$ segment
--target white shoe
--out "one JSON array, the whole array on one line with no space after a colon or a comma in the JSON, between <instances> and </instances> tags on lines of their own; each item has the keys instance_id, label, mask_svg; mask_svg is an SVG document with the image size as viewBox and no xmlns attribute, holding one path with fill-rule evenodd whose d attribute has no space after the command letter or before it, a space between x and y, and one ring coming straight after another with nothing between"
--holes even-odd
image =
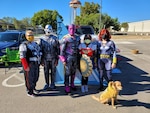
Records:
<instances>
[{"instance_id":1,"label":"white shoe","mask_svg":"<svg viewBox=\"0 0 150 113\"><path fill-rule=\"evenodd\" d=\"M28 94L27 92L27 96L32 97L30 98L34 98L36 96L33 94Z\"/></svg>"},{"instance_id":2,"label":"white shoe","mask_svg":"<svg viewBox=\"0 0 150 113\"><path fill-rule=\"evenodd\" d=\"M81 92L84 93L85 92L85 88L83 84L81 87Z\"/></svg>"},{"instance_id":3,"label":"white shoe","mask_svg":"<svg viewBox=\"0 0 150 113\"><path fill-rule=\"evenodd\" d=\"M85 92L88 92L88 85L85 85Z\"/></svg>"}]
</instances>

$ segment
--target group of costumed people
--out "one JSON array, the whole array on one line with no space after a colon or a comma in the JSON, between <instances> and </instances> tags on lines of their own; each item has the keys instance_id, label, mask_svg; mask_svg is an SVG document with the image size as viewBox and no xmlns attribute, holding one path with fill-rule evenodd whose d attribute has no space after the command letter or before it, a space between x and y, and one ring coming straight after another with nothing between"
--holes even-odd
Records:
<instances>
[{"instance_id":1,"label":"group of costumed people","mask_svg":"<svg viewBox=\"0 0 150 113\"><path fill-rule=\"evenodd\" d=\"M56 71L56 67L58 64L58 60L60 59L64 66L64 84L65 88L64 89L67 94L71 92L72 90L76 92L77 89L74 82L75 81L76 71L78 69L82 76L81 79L81 91L84 92L88 92L88 79L91 74L93 69L97 68L98 72L99 72L100 84L99 89L100 91L104 90L103 81L104 78L107 82L112 81L111 69L112 70L116 65L117 61L116 54L116 49L115 44L111 39L110 41L111 36L108 30L106 29L102 29L98 35L98 39L93 39L91 35L87 34L83 35L83 39L79 36L75 34L76 28L77 27L73 24L72 24L68 26L68 32L60 41L55 33L54 35L51 25L46 25L44 31L45 29L45 36L41 37L38 42L38 43L34 41L34 37L33 32L29 30L27 31L26 32L26 37L27 41L23 42L20 46L19 49L20 53L20 57L24 72L26 88L27 90L27 95L30 96L34 97L35 96L36 88L36 84L38 80L39 76L39 67L41 64L44 68L45 84L43 90L55 90L56 88L55 83Z\"/></svg>"}]
</instances>

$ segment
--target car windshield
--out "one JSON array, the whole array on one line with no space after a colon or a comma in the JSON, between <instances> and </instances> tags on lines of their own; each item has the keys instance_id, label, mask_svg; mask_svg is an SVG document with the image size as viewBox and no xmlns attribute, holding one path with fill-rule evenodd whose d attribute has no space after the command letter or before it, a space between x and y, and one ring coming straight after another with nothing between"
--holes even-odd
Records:
<instances>
[{"instance_id":1,"label":"car windshield","mask_svg":"<svg viewBox=\"0 0 150 113\"><path fill-rule=\"evenodd\" d=\"M14 42L18 41L19 34L17 33L4 33L0 34L0 41L3 42Z\"/></svg>"},{"instance_id":2,"label":"car windshield","mask_svg":"<svg viewBox=\"0 0 150 113\"><path fill-rule=\"evenodd\" d=\"M85 34L94 34L92 30L89 28L80 28L82 29L82 33Z\"/></svg>"},{"instance_id":3,"label":"car windshield","mask_svg":"<svg viewBox=\"0 0 150 113\"><path fill-rule=\"evenodd\" d=\"M76 29L76 34L80 35L85 34L94 34L94 32L92 28L88 26L82 26Z\"/></svg>"}]
</instances>

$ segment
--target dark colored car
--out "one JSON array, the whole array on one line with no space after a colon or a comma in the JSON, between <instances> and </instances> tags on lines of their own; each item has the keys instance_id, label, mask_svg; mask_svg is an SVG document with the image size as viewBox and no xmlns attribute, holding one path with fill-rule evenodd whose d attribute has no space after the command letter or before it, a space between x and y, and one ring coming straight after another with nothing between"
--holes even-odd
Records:
<instances>
[{"instance_id":1,"label":"dark colored car","mask_svg":"<svg viewBox=\"0 0 150 113\"><path fill-rule=\"evenodd\" d=\"M8 31L10 30L4 32L0 32L0 63L6 62L5 61L4 57L3 59L4 55L7 59L6 59L9 63L10 58L9 60L7 56L6 57L7 53L7 50L11 51L15 50L14 51L16 50L16 52L19 51L19 46L22 42L26 40L25 36L25 32L23 31L19 31L15 30L11 31L12 30ZM12 57L15 57L13 54Z\"/></svg>"},{"instance_id":2,"label":"dark colored car","mask_svg":"<svg viewBox=\"0 0 150 113\"><path fill-rule=\"evenodd\" d=\"M76 29L76 34L81 35L85 34L89 34L94 35L95 34L94 30L92 26L86 25L88 26L77 26Z\"/></svg>"}]
</instances>

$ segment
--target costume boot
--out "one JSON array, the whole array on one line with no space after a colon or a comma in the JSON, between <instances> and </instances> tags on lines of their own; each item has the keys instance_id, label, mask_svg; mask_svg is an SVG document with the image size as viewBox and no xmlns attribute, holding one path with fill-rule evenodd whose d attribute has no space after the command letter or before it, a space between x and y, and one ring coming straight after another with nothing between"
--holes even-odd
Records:
<instances>
[{"instance_id":1,"label":"costume boot","mask_svg":"<svg viewBox=\"0 0 150 113\"><path fill-rule=\"evenodd\" d=\"M71 89L75 91L77 90L74 84L75 76L76 75L72 75L71 78Z\"/></svg>"},{"instance_id":2,"label":"costume boot","mask_svg":"<svg viewBox=\"0 0 150 113\"><path fill-rule=\"evenodd\" d=\"M81 92L84 93L85 92L85 88L83 84L81 87Z\"/></svg>"},{"instance_id":3,"label":"costume boot","mask_svg":"<svg viewBox=\"0 0 150 113\"><path fill-rule=\"evenodd\" d=\"M85 92L88 92L88 85L85 85L84 89L85 87Z\"/></svg>"},{"instance_id":4,"label":"costume boot","mask_svg":"<svg viewBox=\"0 0 150 113\"><path fill-rule=\"evenodd\" d=\"M65 91L66 93L70 93L70 87L69 86L65 86Z\"/></svg>"},{"instance_id":5,"label":"costume boot","mask_svg":"<svg viewBox=\"0 0 150 113\"><path fill-rule=\"evenodd\" d=\"M100 84L99 91L104 91L103 81L102 77L100 80Z\"/></svg>"}]
</instances>

